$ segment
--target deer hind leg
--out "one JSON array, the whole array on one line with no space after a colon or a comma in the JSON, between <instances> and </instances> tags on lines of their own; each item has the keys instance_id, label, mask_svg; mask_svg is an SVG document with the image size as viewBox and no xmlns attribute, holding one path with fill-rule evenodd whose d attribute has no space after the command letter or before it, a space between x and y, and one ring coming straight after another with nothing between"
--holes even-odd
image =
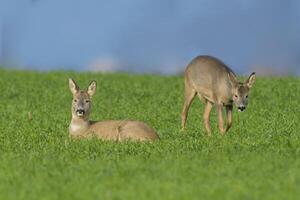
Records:
<instances>
[{"instance_id":1,"label":"deer hind leg","mask_svg":"<svg viewBox=\"0 0 300 200\"><path fill-rule=\"evenodd\" d=\"M231 105L227 106L226 107L226 111L227 119L227 123L226 132L231 128L232 124L232 114L233 106Z\"/></svg>"},{"instance_id":2,"label":"deer hind leg","mask_svg":"<svg viewBox=\"0 0 300 200\"><path fill-rule=\"evenodd\" d=\"M186 83L185 84L185 96L182 112L181 116L182 122L182 130L184 130L185 129L186 121L188 115L188 111L192 101L194 98L196 94L196 91L190 86Z\"/></svg>"},{"instance_id":3,"label":"deer hind leg","mask_svg":"<svg viewBox=\"0 0 300 200\"><path fill-rule=\"evenodd\" d=\"M207 101L206 100L206 104L203 116L204 124L208 135L211 136L210 118L210 114L213 104L211 102Z\"/></svg>"},{"instance_id":4,"label":"deer hind leg","mask_svg":"<svg viewBox=\"0 0 300 200\"><path fill-rule=\"evenodd\" d=\"M222 135L226 132L225 131L223 124L224 123L223 120L223 106L222 104L218 104L216 105L218 117L218 123L220 132Z\"/></svg>"}]
</instances>

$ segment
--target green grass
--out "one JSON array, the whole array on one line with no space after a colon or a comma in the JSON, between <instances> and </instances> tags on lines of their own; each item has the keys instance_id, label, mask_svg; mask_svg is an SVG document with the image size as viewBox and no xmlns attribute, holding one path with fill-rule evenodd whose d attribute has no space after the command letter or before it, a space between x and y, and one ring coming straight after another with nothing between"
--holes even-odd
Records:
<instances>
[{"instance_id":1,"label":"green grass","mask_svg":"<svg viewBox=\"0 0 300 200\"><path fill-rule=\"evenodd\" d=\"M12 71L0 69L0 85L1 89L0 104L0 199L65 199L188 199L265 199L300 199L300 79L295 77L277 78L266 78L258 77L250 95L250 104L245 112L239 113L234 109L233 127L226 136L221 137L217 130L215 110L211 118L213 133L211 139L205 136L202 121L203 104L198 100L193 102L189 115L186 133L180 132L180 116L183 100L183 81L181 76L166 77L153 75L105 74L62 72L40 73L36 72ZM152 143L130 143L103 142L99 140L71 140L68 136L68 127L71 116L70 112L71 94L68 88L67 77L73 77L81 87L86 87L93 78L99 83L94 99L91 120L118 119L130 119L143 120L157 130L162 140ZM28 112L32 112L32 119L28 119Z\"/></svg>"}]
</instances>

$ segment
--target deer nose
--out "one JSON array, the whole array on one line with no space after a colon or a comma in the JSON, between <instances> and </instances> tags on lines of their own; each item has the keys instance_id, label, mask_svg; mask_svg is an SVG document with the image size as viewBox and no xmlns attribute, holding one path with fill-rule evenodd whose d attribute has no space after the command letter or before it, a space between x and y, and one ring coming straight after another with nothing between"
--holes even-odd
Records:
<instances>
[{"instance_id":1,"label":"deer nose","mask_svg":"<svg viewBox=\"0 0 300 200\"><path fill-rule=\"evenodd\" d=\"M76 113L80 115L82 115L86 112L82 109L77 109Z\"/></svg>"},{"instance_id":2,"label":"deer nose","mask_svg":"<svg viewBox=\"0 0 300 200\"><path fill-rule=\"evenodd\" d=\"M244 106L239 106L238 109L240 111L244 111L246 107Z\"/></svg>"}]
</instances>

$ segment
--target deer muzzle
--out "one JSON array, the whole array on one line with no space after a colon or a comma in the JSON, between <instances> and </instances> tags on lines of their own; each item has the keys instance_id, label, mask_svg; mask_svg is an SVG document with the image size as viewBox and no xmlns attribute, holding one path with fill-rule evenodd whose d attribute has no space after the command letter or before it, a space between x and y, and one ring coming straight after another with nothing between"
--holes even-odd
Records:
<instances>
[{"instance_id":1,"label":"deer muzzle","mask_svg":"<svg viewBox=\"0 0 300 200\"><path fill-rule=\"evenodd\" d=\"M76 112L77 116L81 117L82 116L86 113L85 112L83 109L77 109Z\"/></svg>"}]
</instances>

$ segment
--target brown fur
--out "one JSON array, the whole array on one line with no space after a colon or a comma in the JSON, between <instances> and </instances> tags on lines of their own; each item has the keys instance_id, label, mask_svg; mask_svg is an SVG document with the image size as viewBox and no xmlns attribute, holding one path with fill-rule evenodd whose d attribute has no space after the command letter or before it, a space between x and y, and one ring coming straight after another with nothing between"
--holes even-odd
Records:
<instances>
[{"instance_id":1,"label":"brown fur","mask_svg":"<svg viewBox=\"0 0 300 200\"><path fill-rule=\"evenodd\" d=\"M185 92L185 98L182 113L182 128L185 128L188 111L192 101L196 95L206 104L203 116L204 124L208 134L211 135L211 130L209 121L211 109L215 104L218 115L218 121L219 129L222 134L229 130L232 124L232 112L233 104L235 104L239 109L244 110L248 103L248 93L255 80L255 75L254 71L244 83L239 83L233 71L220 60L211 56L199 56L194 59L191 62L187 67L184 74ZM222 117L223 107L226 107L227 123L226 130L223 126L223 115Z\"/></svg>"},{"instance_id":2,"label":"brown fur","mask_svg":"<svg viewBox=\"0 0 300 200\"><path fill-rule=\"evenodd\" d=\"M71 91L73 95L72 106L72 118L69 129L70 136L76 138L86 138L97 137L104 140L124 141L124 140L147 141L155 140L159 138L155 131L146 124L140 121L122 120L98 121L98 122L89 121L89 117L91 109L91 98L95 92L96 88L96 82L92 81L87 90L81 91L73 79L69 79L69 86ZM82 110L83 114L79 116L78 111Z\"/></svg>"}]
</instances>

